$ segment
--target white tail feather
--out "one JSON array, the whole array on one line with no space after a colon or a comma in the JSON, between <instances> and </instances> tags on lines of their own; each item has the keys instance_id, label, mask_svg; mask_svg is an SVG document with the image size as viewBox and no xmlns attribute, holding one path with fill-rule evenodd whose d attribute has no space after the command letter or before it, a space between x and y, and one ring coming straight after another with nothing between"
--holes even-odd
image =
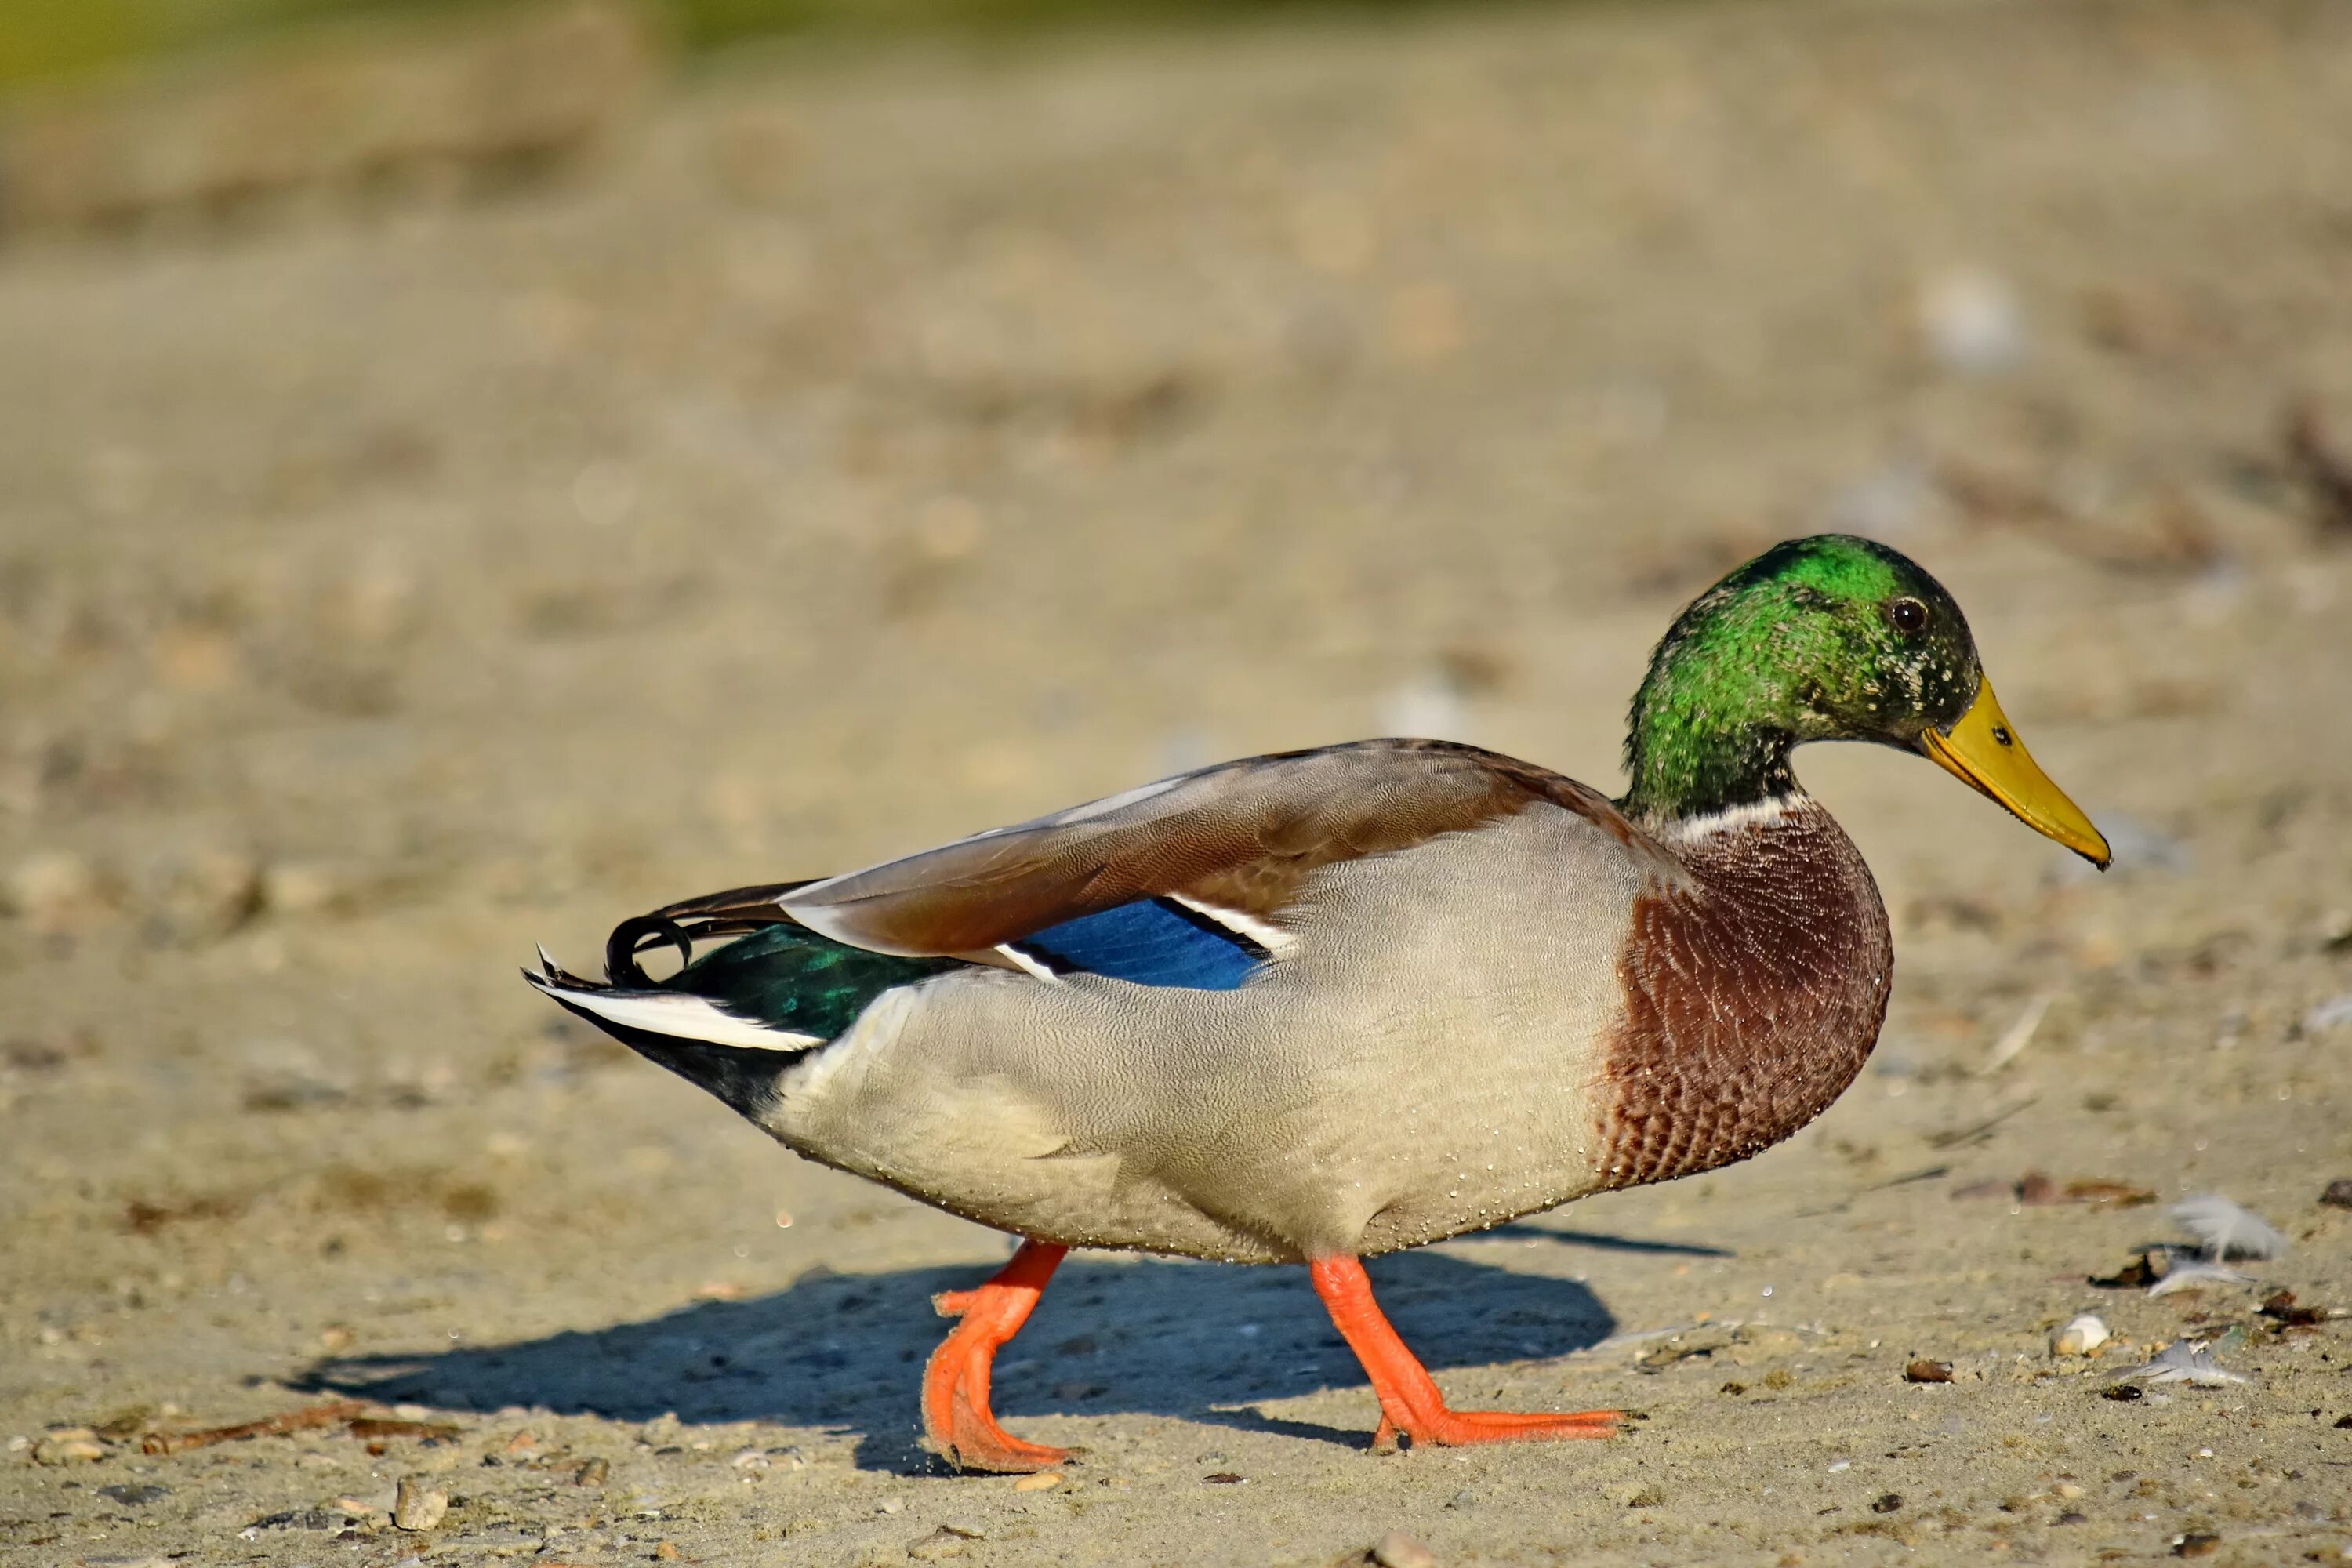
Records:
<instances>
[{"instance_id":1,"label":"white tail feather","mask_svg":"<svg viewBox=\"0 0 2352 1568\"><path fill-rule=\"evenodd\" d=\"M614 1023L672 1037L752 1048L797 1052L820 1042L821 1037L780 1029L726 1011L707 998L679 992L633 991L575 987L553 979L526 973L526 978L543 992Z\"/></svg>"}]
</instances>

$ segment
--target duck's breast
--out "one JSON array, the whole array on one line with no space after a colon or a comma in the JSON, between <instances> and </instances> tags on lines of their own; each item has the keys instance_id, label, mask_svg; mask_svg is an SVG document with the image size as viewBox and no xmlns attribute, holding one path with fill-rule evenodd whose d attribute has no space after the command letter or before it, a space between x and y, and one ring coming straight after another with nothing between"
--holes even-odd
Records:
<instances>
[{"instance_id":1,"label":"duck's breast","mask_svg":"<svg viewBox=\"0 0 2352 1568\"><path fill-rule=\"evenodd\" d=\"M1697 825L1664 841L1692 873L1686 885L1654 885L1640 897L1618 969L1624 1012L1604 1044L1594 1097L1603 1185L1617 1187L1669 1180L1742 1160L1789 1136L1822 1111L1853 1080L1875 1042L1886 1008L1892 967L1891 938L1880 895L1859 852L1824 807L1802 795Z\"/></svg>"}]
</instances>

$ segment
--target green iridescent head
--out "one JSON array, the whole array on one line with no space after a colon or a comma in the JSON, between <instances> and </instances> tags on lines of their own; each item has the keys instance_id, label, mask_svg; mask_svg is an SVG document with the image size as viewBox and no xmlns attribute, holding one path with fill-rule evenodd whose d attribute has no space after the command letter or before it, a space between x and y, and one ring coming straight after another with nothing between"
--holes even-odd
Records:
<instances>
[{"instance_id":1,"label":"green iridescent head","mask_svg":"<svg viewBox=\"0 0 2352 1568\"><path fill-rule=\"evenodd\" d=\"M1683 610L1660 643L1633 703L1625 757L1632 785L1621 806L1637 819L1655 825L1763 801L1796 790L1787 757L1797 743L1828 740L1876 742L1927 756L2044 834L2105 868L2110 849L2093 824L2038 768L2000 709L1959 606L1937 581L1900 552L1862 538L1822 535L1781 543L1738 569Z\"/></svg>"},{"instance_id":2,"label":"green iridescent head","mask_svg":"<svg viewBox=\"0 0 2352 1568\"><path fill-rule=\"evenodd\" d=\"M1950 729L1974 703L1982 679L1975 644L1958 605L1941 584L1902 553L1864 539L1822 535L1781 543L1738 569L1683 610L1661 641L1633 704L1625 756L1632 784L1625 805L1633 815L1663 819L1706 813L1787 793L1796 787L1786 761L1791 746L1813 740L1872 741L1916 751L1929 728Z\"/></svg>"}]
</instances>

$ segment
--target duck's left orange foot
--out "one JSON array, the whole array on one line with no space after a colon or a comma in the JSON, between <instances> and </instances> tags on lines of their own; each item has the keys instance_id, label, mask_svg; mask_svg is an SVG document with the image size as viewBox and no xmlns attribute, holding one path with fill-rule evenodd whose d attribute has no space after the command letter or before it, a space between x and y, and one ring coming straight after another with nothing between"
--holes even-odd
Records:
<instances>
[{"instance_id":1,"label":"duck's left orange foot","mask_svg":"<svg viewBox=\"0 0 2352 1568\"><path fill-rule=\"evenodd\" d=\"M1497 1443L1603 1438L1616 1435L1624 1417L1622 1411L1601 1410L1559 1414L1454 1411L1448 1407L1433 1379L1380 1310L1360 1262L1352 1257L1338 1256L1313 1260L1309 1267L1313 1281L1335 1324L1364 1366L1381 1406L1381 1421L1373 1441L1375 1451L1394 1451L1402 1436L1417 1446L1460 1447Z\"/></svg>"},{"instance_id":2,"label":"duck's left orange foot","mask_svg":"<svg viewBox=\"0 0 2352 1568\"><path fill-rule=\"evenodd\" d=\"M994 1418L989 1401L994 1353L1022 1327L1066 1249L1058 1245L1024 1241L1007 1266L986 1283L971 1290L943 1292L933 1300L939 1312L962 1321L931 1356L926 1373L923 1403L926 1446L959 1468L1000 1473L1035 1472L1053 1468L1073 1457L1070 1451L1028 1442L1007 1433Z\"/></svg>"}]
</instances>

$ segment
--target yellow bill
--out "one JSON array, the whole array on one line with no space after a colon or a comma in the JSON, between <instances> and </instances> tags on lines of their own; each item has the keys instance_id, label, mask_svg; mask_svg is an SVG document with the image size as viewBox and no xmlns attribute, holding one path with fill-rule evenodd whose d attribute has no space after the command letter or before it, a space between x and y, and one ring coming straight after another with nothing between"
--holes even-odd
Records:
<instances>
[{"instance_id":1,"label":"yellow bill","mask_svg":"<svg viewBox=\"0 0 2352 1568\"><path fill-rule=\"evenodd\" d=\"M2034 829L2105 869L2112 858L2111 847L2088 817L2042 773L2019 740L2000 707L1989 680L1984 680L1971 708L1946 731L1929 728L1922 736L1924 751L1937 763L2001 805Z\"/></svg>"}]
</instances>

